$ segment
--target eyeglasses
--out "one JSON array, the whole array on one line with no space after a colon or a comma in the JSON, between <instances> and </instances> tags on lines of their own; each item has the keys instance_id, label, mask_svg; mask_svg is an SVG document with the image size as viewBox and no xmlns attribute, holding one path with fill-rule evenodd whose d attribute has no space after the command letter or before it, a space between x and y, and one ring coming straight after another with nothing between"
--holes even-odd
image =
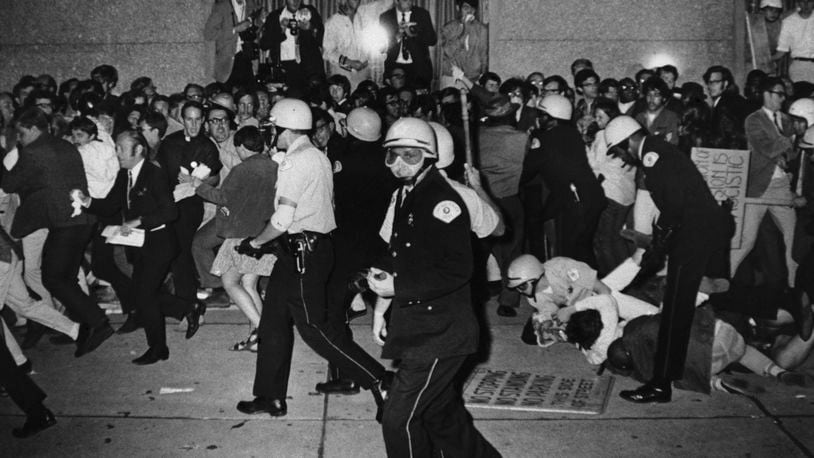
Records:
<instances>
[{"instance_id":1,"label":"eyeglasses","mask_svg":"<svg viewBox=\"0 0 814 458\"><path fill-rule=\"evenodd\" d=\"M394 164L397 158L401 157L404 162L409 165L415 165L419 163L423 157L424 153L418 149L402 149L401 151L397 151L393 148L389 148L386 152L385 164L389 166Z\"/></svg>"},{"instance_id":2,"label":"eyeglasses","mask_svg":"<svg viewBox=\"0 0 814 458\"><path fill-rule=\"evenodd\" d=\"M721 83L725 80L720 80L720 79L718 80L709 80L707 83L708 85Z\"/></svg>"},{"instance_id":3,"label":"eyeglasses","mask_svg":"<svg viewBox=\"0 0 814 458\"><path fill-rule=\"evenodd\" d=\"M787 94L785 92L775 91L770 91L772 90L766 92L768 92L777 95L778 97L785 98L787 97Z\"/></svg>"},{"instance_id":4,"label":"eyeglasses","mask_svg":"<svg viewBox=\"0 0 814 458\"><path fill-rule=\"evenodd\" d=\"M41 108L53 108L53 104L51 103L38 103L37 102L36 107Z\"/></svg>"},{"instance_id":5,"label":"eyeglasses","mask_svg":"<svg viewBox=\"0 0 814 458\"><path fill-rule=\"evenodd\" d=\"M207 122L212 125L227 125L229 120L227 119L229 118L209 118Z\"/></svg>"}]
</instances>

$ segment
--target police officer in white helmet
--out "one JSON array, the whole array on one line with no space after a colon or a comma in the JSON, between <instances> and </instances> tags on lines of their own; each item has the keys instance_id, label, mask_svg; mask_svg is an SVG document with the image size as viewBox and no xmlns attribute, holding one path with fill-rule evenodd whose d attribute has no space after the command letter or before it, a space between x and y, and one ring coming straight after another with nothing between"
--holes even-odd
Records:
<instances>
[{"instance_id":1,"label":"police officer in white helmet","mask_svg":"<svg viewBox=\"0 0 814 458\"><path fill-rule=\"evenodd\" d=\"M292 319L304 341L319 354L338 367L362 387L372 391L377 404L381 405L383 384L386 372L382 365L355 343L345 329L326 320L326 284L334 262L334 249L330 234L336 227L333 208L333 182L331 166L326 156L310 143L308 135L312 127L311 110L304 101L293 99L281 99L270 111L275 123L277 153L273 159L279 162L275 210L265 229L255 237L244 240L237 251L254 257L262 254L270 242L279 240L278 259L270 277L258 333L259 344L254 390L255 400L238 402L237 409L246 414L267 413L274 417L287 414L286 400L294 337L291 325Z\"/></svg>"},{"instance_id":2,"label":"police officer in white helmet","mask_svg":"<svg viewBox=\"0 0 814 458\"><path fill-rule=\"evenodd\" d=\"M403 184L393 195L388 213L393 212L392 226L384 238L389 241L388 254L368 277L371 289L383 298L392 298L390 324L385 333L383 309L378 306L374 316L382 336L386 333L382 358L400 360L399 368L386 400L382 425L388 457L433 456L438 453L453 456L501 456L475 428L453 383L456 375L468 356L477 350L478 326L471 303L470 281L473 267L470 216L465 204L434 166L438 159L436 135L430 125L416 118L401 118L389 129L384 144L387 166Z\"/></svg>"}]
</instances>

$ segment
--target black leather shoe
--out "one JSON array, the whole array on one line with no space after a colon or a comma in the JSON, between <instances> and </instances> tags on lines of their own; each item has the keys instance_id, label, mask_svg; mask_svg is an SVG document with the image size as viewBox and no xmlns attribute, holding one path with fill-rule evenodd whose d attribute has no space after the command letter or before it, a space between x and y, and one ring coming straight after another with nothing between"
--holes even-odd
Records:
<instances>
[{"instance_id":1,"label":"black leather shoe","mask_svg":"<svg viewBox=\"0 0 814 458\"><path fill-rule=\"evenodd\" d=\"M278 399L268 399L258 397L251 401L240 401L237 405L237 410L242 413L251 415L263 413L267 413L273 417L277 417L286 415L287 411L286 401Z\"/></svg>"},{"instance_id":2,"label":"black leather shoe","mask_svg":"<svg viewBox=\"0 0 814 458\"><path fill-rule=\"evenodd\" d=\"M41 414L34 416L28 416L22 428L14 428L12 431L12 435L17 438L26 438L34 435L56 424L56 420L52 412L46 408L44 408Z\"/></svg>"},{"instance_id":3,"label":"black leather shoe","mask_svg":"<svg viewBox=\"0 0 814 458\"><path fill-rule=\"evenodd\" d=\"M499 305L497 309L497 313L499 316L508 317L513 317L517 315L517 309L514 307L503 305Z\"/></svg>"},{"instance_id":4,"label":"black leather shoe","mask_svg":"<svg viewBox=\"0 0 814 458\"><path fill-rule=\"evenodd\" d=\"M358 394L360 391L360 386L350 379L337 379L315 384L315 390L318 392L324 394L342 394L349 395Z\"/></svg>"},{"instance_id":5,"label":"black leather shoe","mask_svg":"<svg viewBox=\"0 0 814 458\"><path fill-rule=\"evenodd\" d=\"M112 336L115 332L106 319L103 323L93 328L89 328L87 335L83 340L78 340L78 347L75 353L75 357L80 357L91 352L97 348L106 340Z\"/></svg>"},{"instance_id":6,"label":"black leather shoe","mask_svg":"<svg viewBox=\"0 0 814 458\"><path fill-rule=\"evenodd\" d=\"M46 332L47 328L40 324L29 320L27 327L27 331L24 338L23 342L21 344L21 349L30 349L34 347Z\"/></svg>"},{"instance_id":7,"label":"black leather shoe","mask_svg":"<svg viewBox=\"0 0 814 458\"><path fill-rule=\"evenodd\" d=\"M200 317L204 315L206 311L206 304L201 301L196 301L191 312L186 315L187 323L187 328L185 336L187 340L188 339L192 338L198 330L200 325Z\"/></svg>"},{"instance_id":8,"label":"black leather shoe","mask_svg":"<svg viewBox=\"0 0 814 458\"><path fill-rule=\"evenodd\" d=\"M648 383L635 390L628 390L620 392L620 397L628 401L635 403L666 403L671 401L671 396L672 392L670 384L654 384Z\"/></svg>"},{"instance_id":9,"label":"black leather shoe","mask_svg":"<svg viewBox=\"0 0 814 458\"><path fill-rule=\"evenodd\" d=\"M118 334L127 334L135 331L143 327L139 323L136 314L131 313L127 315L126 321L122 324L116 332Z\"/></svg>"},{"instance_id":10,"label":"black leather shoe","mask_svg":"<svg viewBox=\"0 0 814 458\"><path fill-rule=\"evenodd\" d=\"M161 348L154 348L150 347L144 354L138 358L132 360L132 363L138 365L150 365L162 360L167 360L169 357L169 351L167 347Z\"/></svg>"}]
</instances>

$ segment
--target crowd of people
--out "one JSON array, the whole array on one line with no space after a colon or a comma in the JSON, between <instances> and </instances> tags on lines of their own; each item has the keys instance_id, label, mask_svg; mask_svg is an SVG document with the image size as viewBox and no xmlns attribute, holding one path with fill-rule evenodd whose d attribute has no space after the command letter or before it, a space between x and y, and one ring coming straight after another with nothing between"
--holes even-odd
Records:
<instances>
[{"instance_id":1,"label":"crowd of people","mask_svg":"<svg viewBox=\"0 0 814 458\"><path fill-rule=\"evenodd\" d=\"M216 1L204 34L219 43L215 83L188 83L182 92L163 95L148 76L137 78L118 96L118 71L110 64L94 68L87 79L71 78L59 84L49 74L22 77L11 92L0 92L0 149L3 153L0 235L4 345L0 349L0 384L29 416L15 436L28 437L57 422L42 402L45 396L26 375L32 368L23 351L36 345L50 328L54 344L76 343L76 358L93 351L114 335L144 329L148 349L132 363L145 366L169 359L164 317L177 318L190 339L198 332L207 309L224 295L245 314L250 333L228 349L258 353L252 400L237 403L239 412L285 416L294 326L308 345L330 363L330 379L315 386L320 393L373 393L389 456L423 456L450 449L466 456L498 456L498 452L475 430L455 386L467 361L479 352L478 309L496 295L498 316L516 316L525 300L535 309L517 341L545 347L561 342L575 343L591 363L645 383L621 396L632 402L670 402L672 386L700 391L749 392L721 373L737 367L799 386L809 381L795 370L814 348L811 299L814 295L814 184L811 180L814 133L814 83L751 71L741 92L729 68L717 64L681 85L678 68L668 65L614 78L602 77L589 59L575 59L568 77L538 73L504 79L488 70L476 1L456 0L457 18L442 28L441 46L447 59L435 92L428 50L438 39L427 12L404 0L374 14L391 40L377 61L363 50L369 4L348 0L323 28L317 9L292 0L262 21L256 44L273 56L269 73L256 77L244 32L256 26L246 3ZM736 234L731 201L714 197L691 159L693 148L748 150L751 158L741 234ZM374 312L372 338L383 347L382 357L399 361L395 374L355 343L348 322L370 308ZM94 296L95 281L112 287L127 320L115 332ZM811 18L814 2L801 0L800 20ZM20 345L8 328L26 322Z\"/></svg>"}]
</instances>

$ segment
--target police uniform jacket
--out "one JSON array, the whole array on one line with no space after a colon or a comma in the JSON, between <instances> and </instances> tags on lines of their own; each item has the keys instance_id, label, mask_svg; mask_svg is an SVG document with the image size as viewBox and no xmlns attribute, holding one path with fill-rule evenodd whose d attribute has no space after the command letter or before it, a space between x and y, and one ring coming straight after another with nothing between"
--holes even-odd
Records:
<instances>
[{"instance_id":1,"label":"police uniform jacket","mask_svg":"<svg viewBox=\"0 0 814 458\"><path fill-rule=\"evenodd\" d=\"M645 184L655 204L661 213L657 224L664 229L670 227L680 229L677 234L677 246L683 242L692 245L703 243L712 243L706 246L718 247L725 237L726 227L725 214L712 195L705 181L693 162L675 146L655 137L648 136L643 142L641 148ZM675 250L671 255L682 256L682 250Z\"/></svg>"},{"instance_id":2,"label":"police uniform jacket","mask_svg":"<svg viewBox=\"0 0 814 458\"><path fill-rule=\"evenodd\" d=\"M470 283L473 267L469 214L463 201L435 168L431 168L410 192L405 194L403 188L394 193L395 215L387 259L390 266L383 266L394 275L395 293L391 308L391 317L382 357L389 359L418 359L423 360L472 354L477 350L478 328L471 302Z\"/></svg>"}]
</instances>

